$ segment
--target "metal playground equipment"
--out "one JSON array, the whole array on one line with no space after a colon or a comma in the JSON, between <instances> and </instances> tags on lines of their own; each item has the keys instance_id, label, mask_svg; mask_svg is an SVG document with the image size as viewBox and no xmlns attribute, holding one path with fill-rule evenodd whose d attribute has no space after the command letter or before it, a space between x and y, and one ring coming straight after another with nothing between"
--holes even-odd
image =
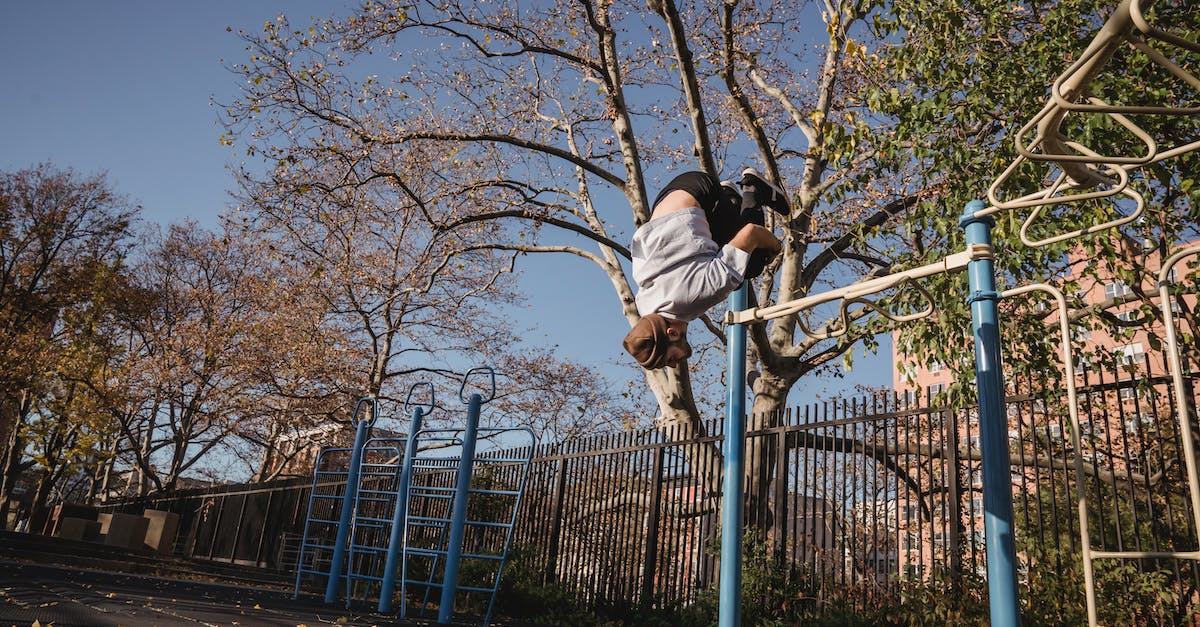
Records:
<instances>
[{"instance_id":1,"label":"metal playground equipment","mask_svg":"<svg viewBox=\"0 0 1200 627\"><path fill-rule=\"evenodd\" d=\"M491 367L471 369L463 378L458 397L467 407L465 424L462 428L428 429L422 423L435 407L432 384L419 382L410 389L404 408L410 415L408 434L402 437L369 437L379 413L376 399L362 399L354 412L355 442L351 448L325 448L317 458L308 513L298 558L295 593L298 597L304 576L325 581L325 603L334 603L342 589L347 608L355 601L376 600L379 613L392 613L399 594L399 617L421 616L436 609L438 624L451 623L456 606L465 594L484 599L483 625L489 621L508 553L537 437L527 428L480 428L481 407L496 396L495 374ZM484 392L466 393L472 375L487 375ZM427 400L415 401L418 391L427 389Z\"/></svg>"},{"instance_id":2,"label":"metal playground equipment","mask_svg":"<svg viewBox=\"0 0 1200 627\"><path fill-rule=\"evenodd\" d=\"M1013 535L1013 512L998 312L998 300L1034 292L1048 293L1057 303L1074 447L1073 463L1077 481L1082 485L1084 473L1080 450L1078 403L1066 300L1059 289L1038 283L998 293L991 230L997 213L1028 211L1018 235L1027 247L1046 246L1133 223L1143 214L1146 202L1134 174L1141 168L1200 149L1200 137L1176 146L1164 146L1130 116L1196 116L1200 107L1173 107L1160 104L1111 105L1089 94L1089 86L1104 74L1115 53L1130 49L1149 60L1149 65L1195 90L1200 90L1200 79L1171 57L1200 52L1200 44L1148 22L1145 12L1152 0L1123 0L1079 59L1052 83L1051 96L1043 109L1017 133L1018 156L987 190L988 202L969 202L959 222L966 232L966 249L937 262L792 301L747 310L747 287L743 284L728 300L728 385L721 540L719 625L729 627L740 625L744 478L747 325L792 315L811 338L835 337L848 331L851 307L867 308L901 323L933 314L932 298L925 309L895 315L870 297L911 285L919 290L921 278L966 270L968 277L967 300L971 308L981 431L987 572L992 626L1011 627L1020 623ZM1166 348L1176 397L1174 402L1197 544L1200 548L1200 483L1187 402L1168 277L1181 260L1200 254L1200 245L1181 250L1164 261L1158 279L1161 312L1166 328ZM1097 625L1095 561L1103 559L1169 559L1200 560L1200 551L1107 551L1094 547L1090 537L1085 489L1076 490L1089 624ZM1107 116L1139 143L1138 155L1105 155L1065 134L1076 116ZM1112 217L1082 228L1046 233L1054 209L1092 201L1112 202ZM1048 184L1034 193L1005 198L1006 183L1023 167L1042 167ZM813 331L797 315L827 303L841 303L835 324Z\"/></svg>"}]
</instances>

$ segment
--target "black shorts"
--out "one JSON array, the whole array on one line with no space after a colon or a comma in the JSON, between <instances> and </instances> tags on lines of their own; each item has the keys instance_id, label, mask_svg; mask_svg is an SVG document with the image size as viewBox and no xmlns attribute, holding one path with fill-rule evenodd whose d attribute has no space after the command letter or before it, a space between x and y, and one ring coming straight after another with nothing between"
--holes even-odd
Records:
<instances>
[{"instance_id":1,"label":"black shorts","mask_svg":"<svg viewBox=\"0 0 1200 627\"><path fill-rule=\"evenodd\" d=\"M720 246L727 244L737 232L747 224L764 225L764 217L760 207L744 207L739 192L722 185L716 177L700 171L689 171L674 177L656 196L652 206L657 206L669 192L679 190L684 191L696 198L707 219L714 241ZM751 258L746 278L754 278L759 275L768 259L763 251L755 251Z\"/></svg>"}]
</instances>

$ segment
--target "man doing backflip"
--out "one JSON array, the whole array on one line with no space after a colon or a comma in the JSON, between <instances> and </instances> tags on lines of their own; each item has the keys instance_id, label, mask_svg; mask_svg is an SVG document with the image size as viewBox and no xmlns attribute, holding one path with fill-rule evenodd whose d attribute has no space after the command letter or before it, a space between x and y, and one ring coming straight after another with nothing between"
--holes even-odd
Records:
<instances>
[{"instance_id":1,"label":"man doing backflip","mask_svg":"<svg viewBox=\"0 0 1200 627\"><path fill-rule=\"evenodd\" d=\"M790 211L784 193L748 168L740 183L742 190L702 172L686 172L671 180L655 198L651 219L636 230L631 248L633 276L639 288L635 301L642 318L624 339L624 347L645 369L675 367L692 353L686 339L687 324L721 300L745 281L757 277L781 248L779 240L765 226L761 206L766 206L786 217Z\"/></svg>"}]
</instances>

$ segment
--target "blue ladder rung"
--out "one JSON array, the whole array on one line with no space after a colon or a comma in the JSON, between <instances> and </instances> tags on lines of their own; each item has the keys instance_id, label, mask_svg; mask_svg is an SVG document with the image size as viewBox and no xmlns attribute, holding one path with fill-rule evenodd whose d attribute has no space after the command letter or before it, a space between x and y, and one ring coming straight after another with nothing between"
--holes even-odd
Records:
<instances>
[{"instance_id":1,"label":"blue ladder rung","mask_svg":"<svg viewBox=\"0 0 1200 627\"><path fill-rule=\"evenodd\" d=\"M308 548L323 550L331 550L334 548L332 545L328 545L312 543L305 542L301 546L305 549L310 549Z\"/></svg>"},{"instance_id":2,"label":"blue ladder rung","mask_svg":"<svg viewBox=\"0 0 1200 627\"><path fill-rule=\"evenodd\" d=\"M426 490L433 493L454 493L457 489L454 487L428 486L415 485L409 490Z\"/></svg>"},{"instance_id":3,"label":"blue ladder rung","mask_svg":"<svg viewBox=\"0 0 1200 627\"><path fill-rule=\"evenodd\" d=\"M395 499L382 498L378 497L362 497L357 500L368 502L391 502Z\"/></svg>"},{"instance_id":4,"label":"blue ladder rung","mask_svg":"<svg viewBox=\"0 0 1200 627\"><path fill-rule=\"evenodd\" d=\"M444 530L448 526L448 522L437 523L433 522L419 522L417 523L413 523L409 526L423 528L436 528Z\"/></svg>"},{"instance_id":5,"label":"blue ladder rung","mask_svg":"<svg viewBox=\"0 0 1200 627\"><path fill-rule=\"evenodd\" d=\"M486 494L497 495L520 496L521 492L514 490L503 490L481 489L471 489L470 494Z\"/></svg>"},{"instance_id":6,"label":"blue ladder rung","mask_svg":"<svg viewBox=\"0 0 1200 627\"><path fill-rule=\"evenodd\" d=\"M367 489L363 489L358 492L360 494L368 494L383 495L398 496L398 490L387 490Z\"/></svg>"},{"instance_id":7,"label":"blue ladder rung","mask_svg":"<svg viewBox=\"0 0 1200 627\"><path fill-rule=\"evenodd\" d=\"M460 584L457 588L458 591L479 592L493 593L497 590L495 587L489 588L483 588L461 585Z\"/></svg>"},{"instance_id":8,"label":"blue ladder rung","mask_svg":"<svg viewBox=\"0 0 1200 627\"><path fill-rule=\"evenodd\" d=\"M406 551L407 553L425 556L442 556L447 554L448 550L426 549L415 547L409 547Z\"/></svg>"},{"instance_id":9,"label":"blue ladder rung","mask_svg":"<svg viewBox=\"0 0 1200 627\"><path fill-rule=\"evenodd\" d=\"M334 475L345 476L349 474L349 471L322 471L318 470L313 473L318 476L329 476Z\"/></svg>"},{"instance_id":10,"label":"blue ladder rung","mask_svg":"<svg viewBox=\"0 0 1200 627\"><path fill-rule=\"evenodd\" d=\"M440 588L443 584L439 581L427 580L420 580L412 579L410 580L402 580L406 583L412 583L419 584L425 586L432 587L436 587Z\"/></svg>"},{"instance_id":11,"label":"blue ladder rung","mask_svg":"<svg viewBox=\"0 0 1200 627\"><path fill-rule=\"evenodd\" d=\"M384 553L388 551L387 547L377 547L357 546L353 546L349 549L353 552L360 553L366 553L370 552L379 553Z\"/></svg>"},{"instance_id":12,"label":"blue ladder rung","mask_svg":"<svg viewBox=\"0 0 1200 627\"><path fill-rule=\"evenodd\" d=\"M386 518L370 517L360 516L355 519L356 524L360 521L379 524L380 523L385 523L390 524L393 520L390 518Z\"/></svg>"},{"instance_id":13,"label":"blue ladder rung","mask_svg":"<svg viewBox=\"0 0 1200 627\"><path fill-rule=\"evenodd\" d=\"M461 555L464 558L473 559L496 560L504 560L503 556L497 555L472 554L468 553L465 553Z\"/></svg>"},{"instance_id":14,"label":"blue ladder rung","mask_svg":"<svg viewBox=\"0 0 1200 627\"><path fill-rule=\"evenodd\" d=\"M409 522L415 521L428 523L429 522L449 523L452 521L448 518L427 517L419 516L414 516L410 515L408 518Z\"/></svg>"},{"instance_id":15,"label":"blue ladder rung","mask_svg":"<svg viewBox=\"0 0 1200 627\"><path fill-rule=\"evenodd\" d=\"M345 495L341 494L313 494L311 498L338 499L343 499Z\"/></svg>"},{"instance_id":16,"label":"blue ladder rung","mask_svg":"<svg viewBox=\"0 0 1200 627\"><path fill-rule=\"evenodd\" d=\"M311 518L307 520L309 523L332 524L340 524L340 521L321 519Z\"/></svg>"},{"instance_id":17,"label":"blue ladder rung","mask_svg":"<svg viewBox=\"0 0 1200 627\"><path fill-rule=\"evenodd\" d=\"M474 521L468 520L463 522L467 525L471 525L479 527L502 528L511 529L513 525L505 523L486 521Z\"/></svg>"}]
</instances>

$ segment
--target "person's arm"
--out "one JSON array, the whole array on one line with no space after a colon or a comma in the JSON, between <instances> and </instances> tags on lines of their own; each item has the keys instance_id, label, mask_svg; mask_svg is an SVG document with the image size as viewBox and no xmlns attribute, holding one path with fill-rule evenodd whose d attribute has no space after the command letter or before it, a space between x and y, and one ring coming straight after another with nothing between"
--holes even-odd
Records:
<instances>
[{"instance_id":1,"label":"person's arm","mask_svg":"<svg viewBox=\"0 0 1200 627\"><path fill-rule=\"evenodd\" d=\"M781 251L781 244L771 231L761 226L751 224L747 224L739 230L729 242L730 245L749 254L758 249L765 249L773 255Z\"/></svg>"}]
</instances>

